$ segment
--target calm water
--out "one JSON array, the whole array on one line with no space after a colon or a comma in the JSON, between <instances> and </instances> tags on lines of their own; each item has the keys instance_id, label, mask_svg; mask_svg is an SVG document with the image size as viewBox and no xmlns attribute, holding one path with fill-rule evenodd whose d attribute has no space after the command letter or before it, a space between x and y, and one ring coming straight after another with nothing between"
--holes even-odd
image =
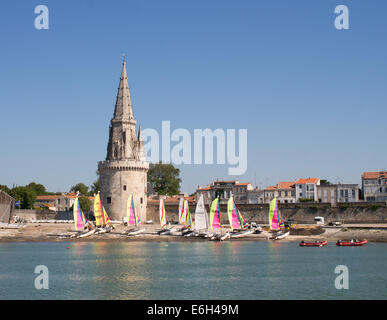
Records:
<instances>
[{"instance_id":1,"label":"calm water","mask_svg":"<svg viewBox=\"0 0 387 320\"><path fill-rule=\"evenodd\" d=\"M0 299L387 299L387 243L370 243L363 247L336 247L333 242L322 248L300 248L297 243L275 242L234 242L156 243L128 242L114 243L108 242L63 243L0 243ZM49 270L49 290L37 290L34 286L34 270L36 265L46 265ZM349 290L335 290L334 281L337 275L334 271L335 267L342 264L349 268Z\"/></svg>"}]
</instances>

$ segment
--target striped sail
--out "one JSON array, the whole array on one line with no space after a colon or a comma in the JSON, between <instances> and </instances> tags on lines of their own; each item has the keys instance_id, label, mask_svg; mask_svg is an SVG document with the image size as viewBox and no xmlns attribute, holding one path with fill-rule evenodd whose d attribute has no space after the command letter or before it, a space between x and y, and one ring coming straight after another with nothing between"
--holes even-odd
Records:
<instances>
[{"instance_id":1,"label":"striped sail","mask_svg":"<svg viewBox=\"0 0 387 320\"><path fill-rule=\"evenodd\" d=\"M235 229L241 229L240 214L237 209L233 200L233 197L229 197L231 198L228 201L227 212L228 210L228 217L230 225L232 230Z\"/></svg>"},{"instance_id":2,"label":"striped sail","mask_svg":"<svg viewBox=\"0 0 387 320\"><path fill-rule=\"evenodd\" d=\"M280 230L279 222L278 209L277 200L275 197L270 203L269 219L270 229L271 230L276 231Z\"/></svg>"},{"instance_id":3,"label":"striped sail","mask_svg":"<svg viewBox=\"0 0 387 320\"><path fill-rule=\"evenodd\" d=\"M103 226L110 222L105 210L102 205L100 197L100 194L99 191L94 200L94 212L96 224L97 227Z\"/></svg>"},{"instance_id":4,"label":"striped sail","mask_svg":"<svg viewBox=\"0 0 387 320\"><path fill-rule=\"evenodd\" d=\"M179 207L179 224L185 224L185 203L184 198L180 198Z\"/></svg>"},{"instance_id":5,"label":"striped sail","mask_svg":"<svg viewBox=\"0 0 387 320\"><path fill-rule=\"evenodd\" d=\"M219 205L219 198L217 198L211 203L210 214L210 226L212 230L217 230L221 229L221 215Z\"/></svg>"},{"instance_id":6,"label":"striped sail","mask_svg":"<svg viewBox=\"0 0 387 320\"><path fill-rule=\"evenodd\" d=\"M165 210L164 201L163 199L160 199L159 210L160 222L161 228L166 229L167 227L166 214Z\"/></svg>"},{"instance_id":7,"label":"striped sail","mask_svg":"<svg viewBox=\"0 0 387 320\"><path fill-rule=\"evenodd\" d=\"M184 215L185 217L184 222L184 226L189 229L193 226L192 219L189 210L189 205L187 200L185 200L184 203Z\"/></svg>"},{"instance_id":8,"label":"striped sail","mask_svg":"<svg viewBox=\"0 0 387 320\"><path fill-rule=\"evenodd\" d=\"M74 200L73 209L74 221L75 229L79 231L82 231L87 222L81 209L79 202L78 197Z\"/></svg>"},{"instance_id":9,"label":"striped sail","mask_svg":"<svg viewBox=\"0 0 387 320\"><path fill-rule=\"evenodd\" d=\"M243 216L240 212L238 209L238 211L240 223L242 227L243 228L247 228L248 226L248 224L245 220Z\"/></svg>"},{"instance_id":10,"label":"striped sail","mask_svg":"<svg viewBox=\"0 0 387 320\"><path fill-rule=\"evenodd\" d=\"M280 215L280 210L278 209L279 222L279 226L282 227L284 226L284 222L283 221L281 213Z\"/></svg>"},{"instance_id":11,"label":"striped sail","mask_svg":"<svg viewBox=\"0 0 387 320\"><path fill-rule=\"evenodd\" d=\"M132 194L130 194L127 201L127 224L130 226L137 226L141 224L141 221L136 212L134 204L134 198Z\"/></svg>"}]
</instances>

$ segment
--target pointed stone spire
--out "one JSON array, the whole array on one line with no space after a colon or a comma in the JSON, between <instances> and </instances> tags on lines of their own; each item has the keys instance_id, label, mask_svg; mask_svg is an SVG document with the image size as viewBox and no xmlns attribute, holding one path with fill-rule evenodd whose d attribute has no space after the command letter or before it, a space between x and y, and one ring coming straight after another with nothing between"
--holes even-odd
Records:
<instances>
[{"instance_id":1,"label":"pointed stone spire","mask_svg":"<svg viewBox=\"0 0 387 320\"><path fill-rule=\"evenodd\" d=\"M138 141L142 141L141 128L141 126L139 126L138 136L137 139Z\"/></svg>"},{"instance_id":2,"label":"pointed stone spire","mask_svg":"<svg viewBox=\"0 0 387 320\"><path fill-rule=\"evenodd\" d=\"M128 84L128 80L126 70L126 61L124 56L123 62L122 71L117 95L113 120L118 121L128 121L135 124L135 120L134 120L132 107L129 87Z\"/></svg>"}]
</instances>

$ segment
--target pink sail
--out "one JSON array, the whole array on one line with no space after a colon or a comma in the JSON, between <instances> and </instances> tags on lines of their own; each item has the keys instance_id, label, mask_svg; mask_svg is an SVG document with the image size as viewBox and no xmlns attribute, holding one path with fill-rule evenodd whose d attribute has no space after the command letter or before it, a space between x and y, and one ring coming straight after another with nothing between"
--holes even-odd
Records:
<instances>
[{"instance_id":1,"label":"pink sail","mask_svg":"<svg viewBox=\"0 0 387 320\"><path fill-rule=\"evenodd\" d=\"M81 231L83 230L87 222L82 211L77 197L74 202L73 207L74 222L76 230Z\"/></svg>"},{"instance_id":2,"label":"pink sail","mask_svg":"<svg viewBox=\"0 0 387 320\"><path fill-rule=\"evenodd\" d=\"M210 210L210 225L212 230L216 230L221 229L221 218L219 204L219 199L217 198L212 202Z\"/></svg>"},{"instance_id":3,"label":"pink sail","mask_svg":"<svg viewBox=\"0 0 387 320\"><path fill-rule=\"evenodd\" d=\"M133 195L131 193L127 201L127 224L130 226L135 226L136 224L136 217L134 205Z\"/></svg>"},{"instance_id":4,"label":"pink sail","mask_svg":"<svg viewBox=\"0 0 387 320\"><path fill-rule=\"evenodd\" d=\"M278 211L277 199L275 197L270 203L269 219L270 227L271 230L276 231L280 230L279 220Z\"/></svg>"},{"instance_id":5,"label":"pink sail","mask_svg":"<svg viewBox=\"0 0 387 320\"><path fill-rule=\"evenodd\" d=\"M240 229L241 227L240 219L239 218L239 214L235 205L235 202L233 201L233 197L230 197L229 201L228 199L228 216L231 228L234 229Z\"/></svg>"}]
</instances>

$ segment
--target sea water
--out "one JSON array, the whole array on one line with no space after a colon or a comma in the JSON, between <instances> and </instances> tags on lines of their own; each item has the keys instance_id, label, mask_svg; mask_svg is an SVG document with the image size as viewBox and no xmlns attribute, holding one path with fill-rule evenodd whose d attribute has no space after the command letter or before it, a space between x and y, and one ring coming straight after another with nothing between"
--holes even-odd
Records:
<instances>
[{"instance_id":1,"label":"sea water","mask_svg":"<svg viewBox=\"0 0 387 320\"><path fill-rule=\"evenodd\" d=\"M241 241L211 242L139 242L34 242L0 243L0 299L196 299L387 299L387 243L370 243L361 247L337 247L333 242L324 247L304 248L293 242L245 242ZM335 269L339 264L348 267L348 289L336 289L335 280L340 274L335 273ZM34 273L36 266L47 266L48 276L47 281L48 289L37 289L35 285L39 273Z\"/></svg>"}]
</instances>

